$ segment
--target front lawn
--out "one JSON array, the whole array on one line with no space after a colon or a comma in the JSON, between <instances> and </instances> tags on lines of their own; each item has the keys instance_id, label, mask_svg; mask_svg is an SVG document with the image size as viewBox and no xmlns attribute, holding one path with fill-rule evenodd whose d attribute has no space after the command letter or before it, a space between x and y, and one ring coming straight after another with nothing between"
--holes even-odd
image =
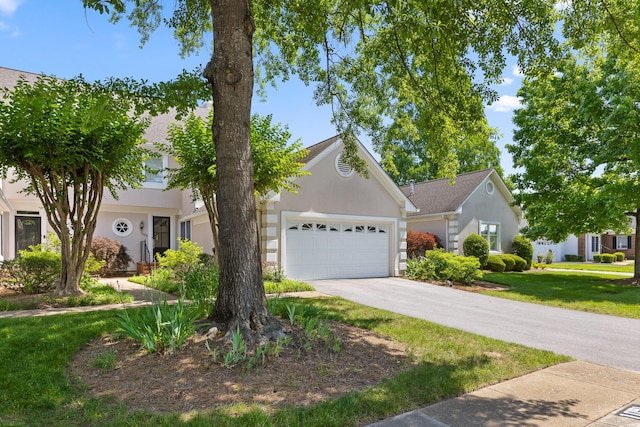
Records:
<instances>
[{"instance_id":1,"label":"front lawn","mask_svg":"<svg viewBox=\"0 0 640 427\"><path fill-rule=\"evenodd\" d=\"M625 265L604 263L594 263L589 262L585 263L554 263L546 265L546 269L561 269L574 270L597 271L615 272L628 273L633 273L634 269L634 264L629 264Z\"/></svg>"},{"instance_id":2,"label":"front lawn","mask_svg":"<svg viewBox=\"0 0 640 427\"><path fill-rule=\"evenodd\" d=\"M88 342L114 330L115 311L68 314L33 318L0 319L0 390L0 425L37 425L60 426L78 425L195 426L271 426L276 425L303 426L338 426L361 425L464 393L569 360L563 356L478 336L427 322L359 305L336 298L295 300L296 304L313 304L321 317L376 331L408 345L417 363L403 373L385 381L374 388L356 392L309 407L297 406L298 402L289 402L291 406L273 407L253 402L245 402L212 408L208 411L185 414L173 413L162 414L130 410L122 404L89 396L76 381L66 376L66 368L71 357ZM154 372L154 377L161 381L161 374ZM216 385L211 385L211 393L216 393ZM301 379L308 372L300 372Z\"/></svg>"},{"instance_id":3,"label":"front lawn","mask_svg":"<svg viewBox=\"0 0 640 427\"><path fill-rule=\"evenodd\" d=\"M550 271L543 272L507 273L486 273L483 277L484 281L510 286L509 289L500 291L492 290L483 291L484 294L520 301L547 305L570 309L631 318L640 318L640 287L615 284L615 280L621 280L620 276L605 274Z\"/></svg>"}]
</instances>

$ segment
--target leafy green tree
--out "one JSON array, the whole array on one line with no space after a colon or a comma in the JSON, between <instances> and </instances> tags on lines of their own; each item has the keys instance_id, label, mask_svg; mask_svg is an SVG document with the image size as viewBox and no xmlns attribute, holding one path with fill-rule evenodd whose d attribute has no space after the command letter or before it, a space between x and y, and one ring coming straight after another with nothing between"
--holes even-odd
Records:
<instances>
[{"instance_id":1,"label":"leafy green tree","mask_svg":"<svg viewBox=\"0 0 640 427\"><path fill-rule=\"evenodd\" d=\"M396 2L347 2L327 0L290 1L178 0L171 16L163 17L163 3L151 0L82 0L85 7L111 13L116 20L124 15L140 29L143 43L160 24L165 23L172 28L185 54L202 49L209 32L213 32L212 58L203 71L212 88L215 115L213 129L217 160L217 191L220 225L220 284L217 303L212 318L232 330L239 328L248 340L265 337L275 338L282 333L282 326L268 313L262 280L253 188L254 184L249 125L254 82L254 56L259 67L260 84L296 74L306 83L315 83L317 102L333 104L336 124L341 132L349 136L361 127L370 133L376 146L383 144L388 123L400 123L407 135L422 134L429 145L425 148L435 161L454 157L447 126L471 127L484 116L481 99L496 99L488 85L501 80L507 52L517 56L522 70L533 69L557 53L554 33L557 15L552 0L524 0L516 3L491 0L425 4L421 1ZM346 139L347 158L359 172L364 172L364 162L355 156L355 145ZM455 175L455 163L450 163L448 175ZM485 79L475 78L478 71Z\"/></svg>"},{"instance_id":2,"label":"leafy green tree","mask_svg":"<svg viewBox=\"0 0 640 427\"><path fill-rule=\"evenodd\" d=\"M105 187L116 197L116 190L138 185L142 177L142 168L145 152L140 145L148 122L126 113L134 108L135 102L124 93L116 94L99 83L90 84L79 78L65 81L41 75L33 85L23 79L19 80L13 90L3 89L7 103L0 103L0 163L5 179L10 171L16 180L27 181L26 193L36 195L44 206L49 224L60 240L62 265L56 291L60 295L77 294L82 292L79 286L86 261L90 254L91 242Z\"/></svg>"},{"instance_id":3,"label":"leafy green tree","mask_svg":"<svg viewBox=\"0 0 640 427\"><path fill-rule=\"evenodd\" d=\"M523 206L529 224L524 233L531 238L543 237L557 242L565 239L569 234L598 233L608 230L624 233L629 231L630 217L640 220L640 184L637 179L640 172L640 117L637 103L640 98L640 69L635 61L620 58L603 49L596 56L591 49L589 57L576 58L569 55L558 67L557 73L526 79L520 93L524 107L515 113L514 121L517 127L514 136L515 144L508 147L514 157L514 165L524 170L515 176L514 182L519 191L515 197ZM640 255L640 233L636 233L636 260ZM640 265L636 262L634 277L640 277Z\"/></svg>"},{"instance_id":4,"label":"leafy green tree","mask_svg":"<svg viewBox=\"0 0 640 427\"><path fill-rule=\"evenodd\" d=\"M500 152L494 143L497 137L496 130L487 126L486 121L481 121L475 133L462 134L458 132L452 138L450 146L453 150L452 156L444 161L433 160L425 147L429 143L421 139L408 139L400 133L398 140L393 139L394 132L388 132L381 159L381 164L385 170L398 185L404 185L411 181L420 182L449 176L452 164L459 174L494 167L499 174L504 174L500 165Z\"/></svg>"},{"instance_id":5,"label":"leafy green tree","mask_svg":"<svg viewBox=\"0 0 640 427\"><path fill-rule=\"evenodd\" d=\"M167 137L169 144L159 145L159 148L175 157L181 167L169 170L169 188L191 189L194 200L202 200L207 211L215 249L219 248L218 225L218 209L215 196L217 188L215 148L212 139L212 126L213 114L208 115L210 120L206 121L192 113L182 124L170 125ZM303 165L300 161L306 156L307 150L303 149L300 141L289 144L291 136L287 129L278 124L272 124L272 117L254 114L251 119L251 145L254 162L254 190L257 196L262 196L271 191L278 192L284 189L295 193L298 187L292 180L305 174L301 169Z\"/></svg>"}]
</instances>

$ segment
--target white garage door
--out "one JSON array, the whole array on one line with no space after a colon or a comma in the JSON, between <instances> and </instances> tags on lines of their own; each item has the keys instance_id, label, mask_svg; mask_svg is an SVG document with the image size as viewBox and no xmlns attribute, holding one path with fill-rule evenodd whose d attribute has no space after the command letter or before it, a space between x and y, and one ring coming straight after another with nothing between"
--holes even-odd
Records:
<instances>
[{"instance_id":1,"label":"white garage door","mask_svg":"<svg viewBox=\"0 0 640 427\"><path fill-rule=\"evenodd\" d=\"M309 221L287 221L285 271L288 277L303 280L339 278L384 277L389 276L389 257L390 235L389 225L381 224L333 223L313 220Z\"/></svg>"}]
</instances>

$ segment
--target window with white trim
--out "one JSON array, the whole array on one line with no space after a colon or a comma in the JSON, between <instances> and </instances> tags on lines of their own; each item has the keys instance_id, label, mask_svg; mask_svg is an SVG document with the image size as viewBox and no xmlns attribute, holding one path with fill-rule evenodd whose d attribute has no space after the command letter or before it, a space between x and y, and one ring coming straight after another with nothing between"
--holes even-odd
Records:
<instances>
[{"instance_id":1,"label":"window with white trim","mask_svg":"<svg viewBox=\"0 0 640 427\"><path fill-rule=\"evenodd\" d=\"M498 223L492 223L480 222L480 230L479 234L488 241L490 252L500 252L500 232Z\"/></svg>"},{"instance_id":2,"label":"window with white trim","mask_svg":"<svg viewBox=\"0 0 640 427\"><path fill-rule=\"evenodd\" d=\"M185 239L191 240L191 222L192 221L188 220L186 221L182 221L180 224L180 238L184 240Z\"/></svg>"},{"instance_id":3,"label":"window with white trim","mask_svg":"<svg viewBox=\"0 0 640 427\"><path fill-rule=\"evenodd\" d=\"M616 241L616 249L621 250L625 250L630 249L630 236L622 235L618 235Z\"/></svg>"},{"instance_id":4,"label":"window with white trim","mask_svg":"<svg viewBox=\"0 0 640 427\"><path fill-rule=\"evenodd\" d=\"M168 167L168 159L166 155L159 157L151 157L144 162L144 178L143 187L150 188L165 188L166 185L164 169Z\"/></svg>"}]
</instances>

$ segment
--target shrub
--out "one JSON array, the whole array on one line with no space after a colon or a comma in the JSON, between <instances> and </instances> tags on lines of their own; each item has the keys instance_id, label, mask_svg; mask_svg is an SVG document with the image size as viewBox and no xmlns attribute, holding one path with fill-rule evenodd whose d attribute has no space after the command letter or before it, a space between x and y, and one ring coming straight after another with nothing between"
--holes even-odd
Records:
<instances>
[{"instance_id":1,"label":"shrub","mask_svg":"<svg viewBox=\"0 0 640 427\"><path fill-rule=\"evenodd\" d=\"M512 254L504 254L500 256L505 264L505 271L511 271L522 272L526 267L526 261L522 257Z\"/></svg>"},{"instance_id":2,"label":"shrub","mask_svg":"<svg viewBox=\"0 0 640 427\"><path fill-rule=\"evenodd\" d=\"M469 235L465 239L463 243L463 251L465 256L472 256L476 257L479 261L482 268L486 265L489 254L489 245L486 239L479 235L474 233Z\"/></svg>"},{"instance_id":3,"label":"shrub","mask_svg":"<svg viewBox=\"0 0 640 427\"><path fill-rule=\"evenodd\" d=\"M480 269L480 264L477 258L473 257L459 256L455 254L446 252L440 249L436 249L425 252L425 257L411 259L407 261L407 268L406 273L407 277L415 278L421 280L429 280L442 281L449 280L467 284L482 277Z\"/></svg>"},{"instance_id":4,"label":"shrub","mask_svg":"<svg viewBox=\"0 0 640 427\"><path fill-rule=\"evenodd\" d=\"M500 259L504 262L505 266L504 272L512 271L515 265L515 260L509 256L511 255L509 254L502 254L504 255L499 255Z\"/></svg>"},{"instance_id":5,"label":"shrub","mask_svg":"<svg viewBox=\"0 0 640 427\"><path fill-rule=\"evenodd\" d=\"M526 269L527 263L525 259L521 257L516 255L512 255L513 259L515 260L515 264L513 270L513 271L520 272L524 271Z\"/></svg>"},{"instance_id":6,"label":"shrub","mask_svg":"<svg viewBox=\"0 0 640 427\"><path fill-rule=\"evenodd\" d=\"M602 254L595 254L594 253L593 258L594 263L601 263L602 261Z\"/></svg>"},{"instance_id":7,"label":"shrub","mask_svg":"<svg viewBox=\"0 0 640 427\"><path fill-rule=\"evenodd\" d=\"M543 263L545 256L542 254L537 254L536 257L538 263Z\"/></svg>"},{"instance_id":8,"label":"shrub","mask_svg":"<svg viewBox=\"0 0 640 427\"><path fill-rule=\"evenodd\" d=\"M442 246L440 240L434 234L418 231L408 230L406 239L407 245L407 258L415 258L424 256L426 251Z\"/></svg>"},{"instance_id":9,"label":"shrub","mask_svg":"<svg viewBox=\"0 0 640 427\"><path fill-rule=\"evenodd\" d=\"M171 270L174 274L178 275L182 272L202 263L201 258L203 251L201 247L187 239L179 240L179 250L168 249L162 254L157 254L156 256L158 263L161 268L165 268Z\"/></svg>"},{"instance_id":10,"label":"shrub","mask_svg":"<svg viewBox=\"0 0 640 427\"><path fill-rule=\"evenodd\" d=\"M605 263L613 263L616 257L614 254L602 254L602 262Z\"/></svg>"},{"instance_id":11,"label":"shrub","mask_svg":"<svg viewBox=\"0 0 640 427\"><path fill-rule=\"evenodd\" d=\"M530 269L533 261L534 250L532 242L527 238L521 235L515 235L512 241L512 250L514 254L520 257L525 260L526 264L525 268L526 270Z\"/></svg>"},{"instance_id":12,"label":"shrub","mask_svg":"<svg viewBox=\"0 0 640 427\"><path fill-rule=\"evenodd\" d=\"M544 263L548 264L552 264L554 260L554 256L552 251L550 248L544 258Z\"/></svg>"},{"instance_id":13,"label":"shrub","mask_svg":"<svg viewBox=\"0 0 640 427\"><path fill-rule=\"evenodd\" d=\"M487 260L487 264L486 264L488 269L495 272L504 272L506 267L505 263L500 256L496 255L490 255Z\"/></svg>"},{"instance_id":14,"label":"shrub","mask_svg":"<svg viewBox=\"0 0 640 427\"><path fill-rule=\"evenodd\" d=\"M118 241L104 237L97 237L92 240L91 252L97 261L104 261L103 267L99 270L99 274L104 275L112 275L118 273L126 272L132 259L128 253L127 248Z\"/></svg>"},{"instance_id":15,"label":"shrub","mask_svg":"<svg viewBox=\"0 0 640 427\"><path fill-rule=\"evenodd\" d=\"M613 254L615 257L615 261L618 262L624 261L625 257L625 254L622 252L616 252Z\"/></svg>"},{"instance_id":16,"label":"shrub","mask_svg":"<svg viewBox=\"0 0 640 427\"><path fill-rule=\"evenodd\" d=\"M284 271L277 263L269 262L264 261L262 265L262 276L264 281L280 282L286 278Z\"/></svg>"},{"instance_id":17,"label":"shrub","mask_svg":"<svg viewBox=\"0 0 640 427\"><path fill-rule=\"evenodd\" d=\"M572 254L565 254L564 257L564 261L567 262L577 262L579 258L578 255Z\"/></svg>"},{"instance_id":18,"label":"shrub","mask_svg":"<svg viewBox=\"0 0 640 427\"><path fill-rule=\"evenodd\" d=\"M192 301L195 310L202 315L207 315L212 312L215 304L215 299L217 295L219 280L219 271L217 266L203 264L194 266L180 274L184 284L184 297Z\"/></svg>"},{"instance_id":19,"label":"shrub","mask_svg":"<svg viewBox=\"0 0 640 427\"><path fill-rule=\"evenodd\" d=\"M61 255L57 253L42 250L42 246L38 245L28 250L23 250L19 251L18 257L12 260L7 260L3 262L2 266L6 273L2 275L2 286L13 289L26 294L34 294L50 292L55 288L56 281L60 279L61 261Z\"/></svg>"}]
</instances>

